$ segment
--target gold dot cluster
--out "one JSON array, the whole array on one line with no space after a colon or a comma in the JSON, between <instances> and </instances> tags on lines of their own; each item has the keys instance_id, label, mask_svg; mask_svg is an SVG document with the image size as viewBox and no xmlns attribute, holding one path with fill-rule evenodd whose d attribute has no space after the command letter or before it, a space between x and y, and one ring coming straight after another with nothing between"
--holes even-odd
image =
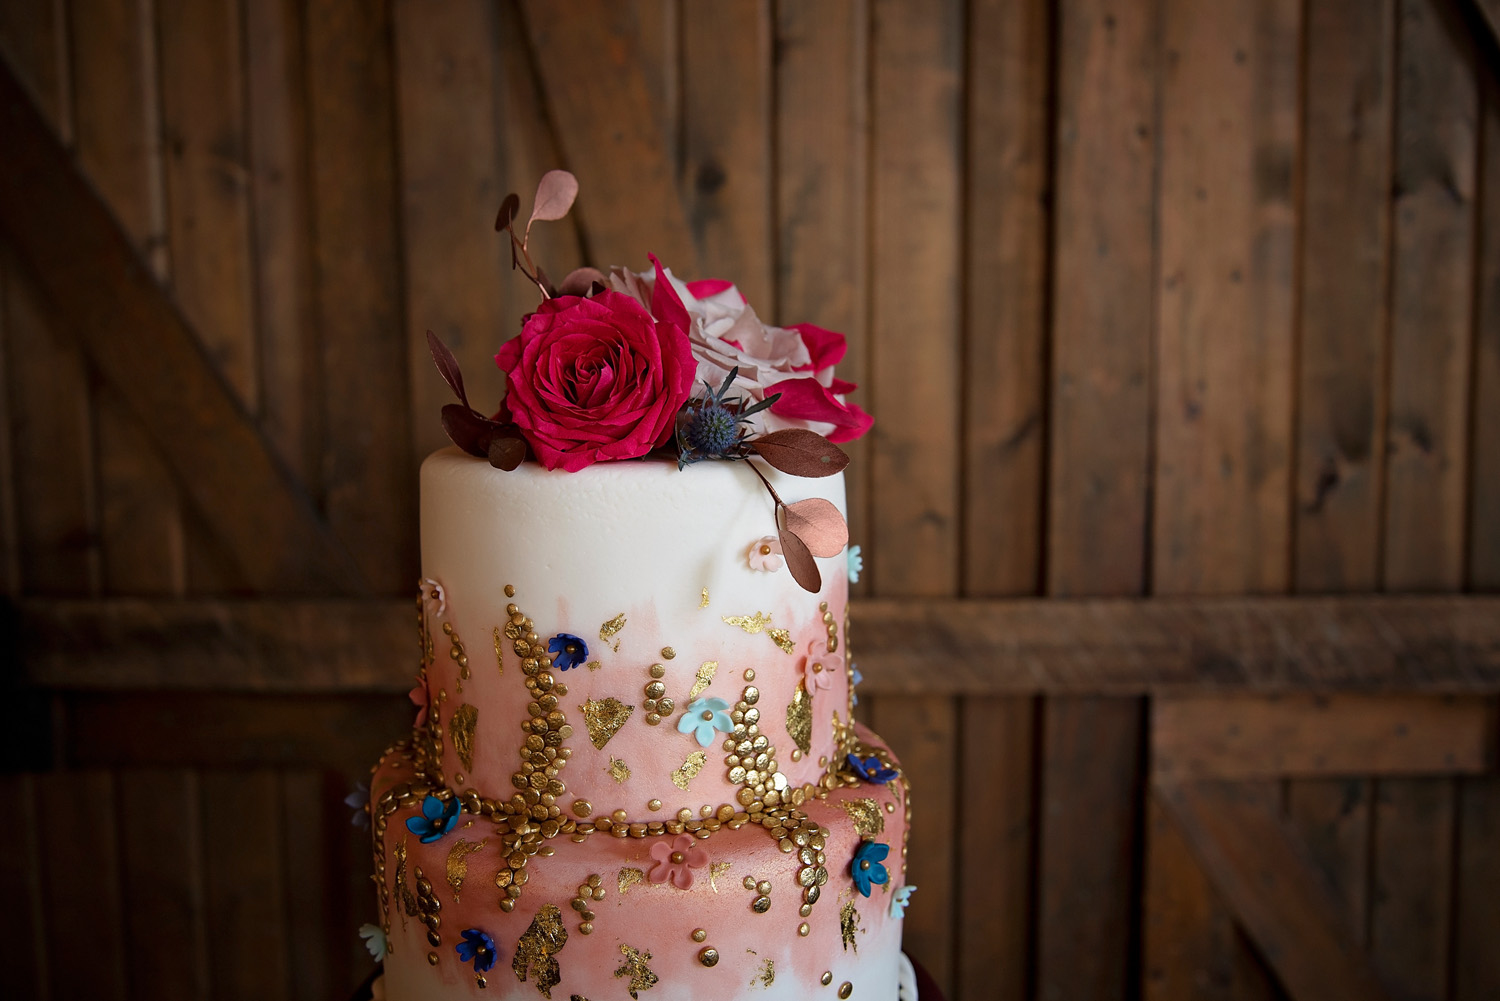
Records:
<instances>
[{"instance_id":1,"label":"gold dot cluster","mask_svg":"<svg viewBox=\"0 0 1500 1001\"><path fill-rule=\"evenodd\" d=\"M675 710L675 701L666 695L666 686L662 680L666 671L665 664L655 663L647 670L652 680L644 686L645 699L642 707L646 713L645 720L649 725L656 726L660 724L663 718L671 715Z\"/></svg>"},{"instance_id":2,"label":"gold dot cluster","mask_svg":"<svg viewBox=\"0 0 1500 1001\"><path fill-rule=\"evenodd\" d=\"M576 896L571 902L571 907L580 915L582 922L579 927L580 934L589 935L594 929L595 912L591 909L592 902L601 901L606 897L606 891L602 884L602 877L598 874L590 874L584 883L577 888Z\"/></svg>"},{"instance_id":3,"label":"gold dot cluster","mask_svg":"<svg viewBox=\"0 0 1500 1001\"><path fill-rule=\"evenodd\" d=\"M827 637L826 650L831 653L838 650L838 635L839 627L829 607L829 603L825 601L820 603L820 609L823 621L825 625Z\"/></svg>"},{"instance_id":4,"label":"gold dot cluster","mask_svg":"<svg viewBox=\"0 0 1500 1001\"><path fill-rule=\"evenodd\" d=\"M424 875L420 867L415 867L414 872L416 884L416 892L420 922L427 927L426 937L429 945L435 949L441 947L442 942L439 931L441 926L440 905L434 893L432 884Z\"/></svg>"},{"instance_id":5,"label":"gold dot cluster","mask_svg":"<svg viewBox=\"0 0 1500 1001\"><path fill-rule=\"evenodd\" d=\"M457 665L459 669L457 689L461 694L463 688L462 683L471 677L469 663L464 646L456 634L451 623L444 622L442 628L444 633L450 640L449 656Z\"/></svg>"},{"instance_id":6,"label":"gold dot cluster","mask_svg":"<svg viewBox=\"0 0 1500 1001\"><path fill-rule=\"evenodd\" d=\"M769 880L757 880L751 876L747 876L742 883L746 889L753 891L756 895L753 899L750 906L753 912L759 914L765 913L769 910L771 905L770 894L773 887Z\"/></svg>"}]
</instances>

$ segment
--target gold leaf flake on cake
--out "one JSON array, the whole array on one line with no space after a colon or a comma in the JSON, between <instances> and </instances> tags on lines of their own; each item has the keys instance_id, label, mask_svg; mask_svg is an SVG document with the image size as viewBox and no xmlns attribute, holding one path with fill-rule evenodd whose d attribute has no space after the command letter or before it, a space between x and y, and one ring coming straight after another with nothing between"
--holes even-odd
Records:
<instances>
[{"instance_id":1,"label":"gold leaf flake on cake","mask_svg":"<svg viewBox=\"0 0 1500 1001\"><path fill-rule=\"evenodd\" d=\"M852 900L843 905L840 912L840 930L844 950L848 951L852 947L857 954L856 934L858 930L859 915Z\"/></svg>"},{"instance_id":2,"label":"gold leaf flake on cake","mask_svg":"<svg viewBox=\"0 0 1500 1001\"><path fill-rule=\"evenodd\" d=\"M719 666L717 661L706 661L697 669L695 681L689 692L688 701L696 699L711 683Z\"/></svg>"},{"instance_id":3,"label":"gold leaf flake on cake","mask_svg":"<svg viewBox=\"0 0 1500 1001\"><path fill-rule=\"evenodd\" d=\"M628 867L619 870L617 881L619 892L623 895L632 886L644 880L645 876L644 871L638 868Z\"/></svg>"},{"instance_id":4,"label":"gold leaf flake on cake","mask_svg":"<svg viewBox=\"0 0 1500 1001\"><path fill-rule=\"evenodd\" d=\"M494 652L495 651L499 673L503 674L503 642L500 627L496 626L493 631Z\"/></svg>"},{"instance_id":5,"label":"gold leaf flake on cake","mask_svg":"<svg viewBox=\"0 0 1500 1001\"><path fill-rule=\"evenodd\" d=\"M543 997L551 999L551 990L560 980L560 969L556 955L566 944L568 934L562 922L560 909L552 904L544 904L517 943L512 964L513 971L520 982L526 982L528 970L534 978L537 989Z\"/></svg>"},{"instance_id":6,"label":"gold leaf flake on cake","mask_svg":"<svg viewBox=\"0 0 1500 1001\"><path fill-rule=\"evenodd\" d=\"M775 980L775 972L774 961L769 958L765 958L758 972L752 978L750 982L751 987L759 986L765 988L771 987Z\"/></svg>"},{"instance_id":7,"label":"gold leaf flake on cake","mask_svg":"<svg viewBox=\"0 0 1500 1001\"><path fill-rule=\"evenodd\" d=\"M727 624L738 627L748 634L756 634L762 632L772 621L770 614L756 611L753 615L739 615L723 616L722 620Z\"/></svg>"},{"instance_id":8,"label":"gold leaf flake on cake","mask_svg":"<svg viewBox=\"0 0 1500 1001\"><path fill-rule=\"evenodd\" d=\"M474 843L460 838L449 852L446 862L446 880L453 892L454 902L458 903L468 869L468 856L485 847L486 838Z\"/></svg>"},{"instance_id":9,"label":"gold leaf flake on cake","mask_svg":"<svg viewBox=\"0 0 1500 1001\"><path fill-rule=\"evenodd\" d=\"M631 771L627 764L621 759L611 757L609 764L606 770L617 783L623 783L630 777Z\"/></svg>"},{"instance_id":10,"label":"gold leaf flake on cake","mask_svg":"<svg viewBox=\"0 0 1500 1001\"><path fill-rule=\"evenodd\" d=\"M466 703L459 706L454 712L449 721L449 729L452 744L466 770L472 771L478 712L478 707Z\"/></svg>"},{"instance_id":11,"label":"gold leaf flake on cake","mask_svg":"<svg viewBox=\"0 0 1500 1001\"><path fill-rule=\"evenodd\" d=\"M706 763L707 757L706 752L699 750L691 753L681 767L675 770L671 775L671 780L678 788L687 791L690 780L699 773Z\"/></svg>"},{"instance_id":12,"label":"gold leaf flake on cake","mask_svg":"<svg viewBox=\"0 0 1500 1001\"><path fill-rule=\"evenodd\" d=\"M624 627L626 623L626 616L623 612L603 623L599 630L599 637L602 642L609 644L611 639L617 635ZM615 641L611 646L614 651L618 653L619 642Z\"/></svg>"},{"instance_id":13,"label":"gold leaf flake on cake","mask_svg":"<svg viewBox=\"0 0 1500 1001\"><path fill-rule=\"evenodd\" d=\"M789 655L795 651L795 644L791 638L789 630L778 628L771 628L767 630L767 634L780 649L785 653Z\"/></svg>"},{"instance_id":14,"label":"gold leaf flake on cake","mask_svg":"<svg viewBox=\"0 0 1500 1001\"><path fill-rule=\"evenodd\" d=\"M596 748L602 750L633 713L635 706L625 704L612 697L599 700L588 700L581 706L586 728L591 742Z\"/></svg>"},{"instance_id":15,"label":"gold leaf flake on cake","mask_svg":"<svg viewBox=\"0 0 1500 1001\"><path fill-rule=\"evenodd\" d=\"M710 864L710 882L713 892L717 893L717 887L716 882L717 878L725 873L732 867L732 863L725 861L717 861Z\"/></svg>"},{"instance_id":16,"label":"gold leaf flake on cake","mask_svg":"<svg viewBox=\"0 0 1500 1001\"><path fill-rule=\"evenodd\" d=\"M658 976L650 970L648 964L652 957L650 950L642 951L622 943L619 947L620 951L625 958L624 963L615 972L615 978L629 978L627 990L633 999L638 999L640 992L654 987L659 981Z\"/></svg>"},{"instance_id":17,"label":"gold leaf flake on cake","mask_svg":"<svg viewBox=\"0 0 1500 1001\"><path fill-rule=\"evenodd\" d=\"M601 662L597 660L592 660L587 663L587 667L590 672L599 670L602 666Z\"/></svg>"},{"instance_id":18,"label":"gold leaf flake on cake","mask_svg":"<svg viewBox=\"0 0 1500 1001\"><path fill-rule=\"evenodd\" d=\"M786 711L786 723L788 734L803 754L810 754L812 730L812 698L800 680Z\"/></svg>"},{"instance_id":19,"label":"gold leaf flake on cake","mask_svg":"<svg viewBox=\"0 0 1500 1001\"><path fill-rule=\"evenodd\" d=\"M407 843L408 837L404 835L402 841L394 846L393 853L397 862L395 870L395 881L397 893L403 906L402 924L404 929L406 916L416 916L418 912L417 900L413 891L406 881L408 852Z\"/></svg>"},{"instance_id":20,"label":"gold leaf flake on cake","mask_svg":"<svg viewBox=\"0 0 1500 1001\"><path fill-rule=\"evenodd\" d=\"M700 609L709 607L710 597L709 588L705 586L701 591L701 597L699 607Z\"/></svg>"},{"instance_id":21,"label":"gold leaf flake on cake","mask_svg":"<svg viewBox=\"0 0 1500 1001\"><path fill-rule=\"evenodd\" d=\"M849 816L858 835L862 838L870 838L882 833L884 829L884 817L876 801L872 798L862 798L835 803Z\"/></svg>"}]
</instances>

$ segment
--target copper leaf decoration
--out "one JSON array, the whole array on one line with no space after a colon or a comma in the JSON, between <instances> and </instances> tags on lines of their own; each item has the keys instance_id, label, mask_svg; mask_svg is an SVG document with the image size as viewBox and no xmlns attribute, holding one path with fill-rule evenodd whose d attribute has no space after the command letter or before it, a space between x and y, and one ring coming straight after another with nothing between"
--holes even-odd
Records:
<instances>
[{"instance_id":1,"label":"copper leaf decoration","mask_svg":"<svg viewBox=\"0 0 1500 1001\"><path fill-rule=\"evenodd\" d=\"M806 429L788 428L757 437L749 444L750 448L778 470L797 476L810 478L828 476L841 471L848 465L849 457L845 452L822 435Z\"/></svg>"},{"instance_id":2,"label":"copper leaf decoration","mask_svg":"<svg viewBox=\"0 0 1500 1001\"><path fill-rule=\"evenodd\" d=\"M789 529L783 528L779 533L783 557L789 570L796 581L803 589L816 594L821 588L821 575L814 559L806 544Z\"/></svg>"},{"instance_id":3,"label":"copper leaf decoration","mask_svg":"<svg viewBox=\"0 0 1500 1001\"><path fill-rule=\"evenodd\" d=\"M558 288L559 294L565 295L588 296L594 284L603 288L607 278L597 269L590 267L583 267L574 270L564 277Z\"/></svg>"},{"instance_id":4,"label":"copper leaf decoration","mask_svg":"<svg viewBox=\"0 0 1500 1001\"><path fill-rule=\"evenodd\" d=\"M428 346L436 366L445 381L455 393L466 409L469 407L458 362L452 353L433 331L428 330L426 334Z\"/></svg>"},{"instance_id":5,"label":"copper leaf decoration","mask_svg":"<svg viewBox=\"0 0 1500 1001\"><path fill-rule=\"evenodd\" d=\"M507 229L517 216L520 204L519 197L514 193L510 193L505 197L497 214L495 225L495 231L501 232Z\"/></svg>"},{"instance_id":6,"label":"copper leaf decoration","mask_svg":"<svg viewBox=\"0 0 1500 1001\"><path fill-rule=\"evenodd\" d=\"M823 498L810 498L784 506L786 529L800 540L813 555L821 557L836 557L848 543L848 528L843 516L835 505Z\"/></svg>"},{"instance_id":7,"label":"copper leaf decoration","mask_svg":"<svg viewBox=\"0 0 1500 1001\"><path fill-rule=\"evenodd\" d=\"M524 439L516 436L498 434L490 439L487 449L487 457L491 465L505 471L511 471L518 467L525 458L527 449Z\"/></svg>"},{"instance_id":8,"label":"copper leaf decoration","mask_svg":"<svg viewBox=\"0 0 1500 1001\"><path fill-rule=\"evenodd\" d=\"M575 176L564 170L552 170L544 174L539 183L535 197L533 210L527 225L527 233L534 221L553 221L562 219L571 208L578 193L579 184Z\"/></svg>"}]
</instances>

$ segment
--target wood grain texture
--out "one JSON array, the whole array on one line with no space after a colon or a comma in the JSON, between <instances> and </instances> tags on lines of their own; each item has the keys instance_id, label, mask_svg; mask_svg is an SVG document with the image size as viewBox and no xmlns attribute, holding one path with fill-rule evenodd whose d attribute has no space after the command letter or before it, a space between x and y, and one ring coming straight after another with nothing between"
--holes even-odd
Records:
<instances>
[{"instance_id":1,"label":"wood grain texture","mask_svg":"<svg viewBox=\"0 0 1500 1001\"><path fill-rule=\"evenodd\" d=\"M1317 868L1280 818L1271 786L1212 782L1188 783L1157 782L1154 788L1162 806L1179 828L1188 847L1292 997L1384 1001L1399 996L1388 990L1343 922L1341 906Z\"/></svg>"},{"instance_id":2,"label":"wood grain texture","mask_svg":"<svg viewBox=\"0 0 1500 1001\"><path fill-rule=\"evenodd\" d=\"M668 266L685 276L702 273L678 191L675 169L662 133L660 109L655 105L643 71L637 25L631 5L597 0L559 6L542 0L523 0L524 23L566 167L575 173L589 198L574 211L587 234L590 253L605 267L617 262L640 268L645 251L652 251ZM610 107L610 129L568 127L568 123L589 121L605 106Z\"/></svg>"},{"instance_id":3,"label":"wood grain texture","mask_svg":"<svg viewBox=\"0 0 1500 1001\"><path fill-rule=\"evenodd\" d=\"M1500 606L1493 597L1354 597L1115 601L863 601L851 606L852 630L859 638L859 662L869 691L884 694L988 695L1045 692L1080 695L1142 693L1337 691L1478 694L1500 691ZM123 599L107 601L23 601L11 641L30 684L64 689L161 688L212 691L408 691L414 646L409 602L349 600L157 601Z\"/></svg>"},{"instance_id":4,"label":"wood grain texture","mask_svg":"<svg viewBox=\"0 0 1500 1001\"><path fill-rule=\"evenodd\" d=\"M1052 259L1052 340L1047 481L1046 592L1053 595L1138 594L1145 589L1151 423L1151 385L1155 226L1159 1L1122 7L1106 0L1078 0L1063 7L1058 15L1054 233Z\"/></svg>"},{"instance_id":5,"label":"wood grain texture","mask_svg":"<svg viewBox=\"0 0 1500 1001\"><path fill-rule=\"evenodd\" d=\"M1333 696L1290 694L1282 696L1164 696L1153 700L1151 738L1154 776L1171 780L1272 778L1279 777L1484 773L1493 765L1493 700L1441 696L1344 694Z\"/></svg>"},{"instance_id":6,"label":"wood grain texture","mask_svg":"<svg viewBox=\"0 0 1500 1001\"><path fill-rule=\"evenodd\" d=\"M1373 782L1367 779L1346 777L1323 779L1292 779L1285 784L1285 811L1288 824L1330 884L1351 934L1360 945L1368 946L1369 883L1368 879L1372 838L1373 800Z\"/></svg>"},{"instance_id":7,"label":"wood grain texture","mask_svg":"<svg viewBox=\"0 0 1500 1001\"><path fill-rule=\"evenodd\" d=\"M417 573L415 465L411 451L408 360L410 339L420 335L404 330L400 288L399 202L396 181L395 98L390 49L390 12L386 3L339 0L312 5L306 24L314 243L316 314L323 350L321 372L338 390L323 393L326 436L323 458L324 505L331 525L353 553L370 585L387 594L403 593Z\"/></svg>"},{"instance_id":8,"label":"wood grain texture","mask_svg":"<svg viewBox=\"0 0 1500 1001\"><path fill-rule=\"evenodd\" d=\"M73 133L73 117L70 67L68 63L68 31L64 5L54 0L42 0L34 3L5 5L0 10L0 51L44 116L64 142L71 144Z\"/></svg>"},{"instance_id":9,"label":"wood grain texture","mask_svg":"<svg viewBox=\"0 0 1500 1001\"><path fill-rule=\"evenodd\" d=\"M1455 780L1439 778L1381 779L1376 784L1370 925L1370 950L1376 964L1399 997L1446 998L1450 972L1448 951L1452 932L1452 883Z\"/></svg>"},{"instance_id":10,"label":"wood grain texture","mask_svg":"<svg viewBox=\"0 0 1500 1001\"><path fill-rule=\"evenodd\" d=\"M54 998L97 998L103 1001L122 1001L126 996L126 946L122 936L107 934L91 936L86 963L74 947L79 935L78 917L88 914L91 925L105 930L124 927L125 910L120 879L118 792L112 773L104 771L56 772L36 780L36 817L51 831L67 831L67 835L40 838L41 885L45 888L44 918L50 970L48 978Z\"/></svg>"},{"instance_id":11,"label":"wood grain texture","mask_svg":"<svg viewBox=\"0 0 1500 1001\"><path fill-rule=\"evenodd\" d=\"M16 462L17 445L10 434L13 410L12 406L11 347L7 337L9 253L0 247L0 416L6 425L0 436L0 593L8 597L19 597L21 590L21 558L22 541L17 507L19 487Z\"/></svg>"},{"instance_id":12,"label":"wood grain texture","mask_svg":"<svg viewBox=\"0 0 1500 1001\"><path fill-rule=\"evenodd\" d=\"M1146 1001L1229 1001L1234 997L1232 967L1227 963L1240 954L1235 924L1190 850L1184 834L1160 795L1147 796L1147 830L1143 869L1141 997Z\"/></svg>"},{"instance_id":13,"label":"wood grain texture","mask_svg":"<svg viewBox=\"0 0 1500 1001\"><path fill-rule=\"evenodd\" d=\"M958 750L958 787L967 792L962 807L964 822L959 826L956 867L958 873L986 872L984 881L960 879L957 889L957 954L953 996L960 998L989 998L998 1001L1024 1001L1030 997L1030 962L1035 936L1031 914L1037 841L1035 822L1037 701L1027 697L972 698L959 703L961 746ZM933 823L924 812L917 820Z\"/></svg>"},{"instance_id":14,"label":"wood grain texture","mask_svg":"<svg viewBox=\"0 0 1500 1001\"><path fill-rule=\"evenodd\" d=\"M899 760L903 774L909 781L914 819L956 817L960 808L957 761L959 716L956 701L941 697L919 698L872 698L861 701L862 717L886 741ZM903 926L903 948L928 970L946 997L954 996L955 902L960 878L955 864L952 826L933 821L912 823L904 882L919 887L909 906ZM878 904L871 897L872 906L885 906L884 896Z\"/></svg>"},{"instance_id":15,"label":"wood grain texture","mask_svg":"<svg viewBox=\"0 0 1500 1001\"><path fill-rule=\"evenodd\" d=\"M8 904L7 934L0 938L0 960L7 967L9 987L18 997L35 998L42 1001L51 997L50 989L48 951L59 946L48 942L44 920L43 871L40 859L41 824L37 814L36 777L25 774L2 774L0 778L0 795L7 804L11 822L0 826L0 890Z\"/></svg>"},{"instance_id":16,"label":"wood grain texture","mask_svg":"<svg viewBox=\"0 0 1500 1001\"><path fill-rule=\"evenodd\" d=\"M350 863L346 833L352 828L343 799L348 793L332 773L299 768L282 771L279 776L280 815L282 819L281 862L288 891L281 917L286 927L290 1001L321 1001L341 995L349 985L362 980L370 959L360 939L360 966L351 968L346 931L358 927L340 877Z\"/></svg>"},{"instance_id":17,"label":"wood grain texture","mask_svg":"<svg viewBox=\"0 0 1500 1001\"><path fill-rule=\"evenodd\" d=\"M1037 825L1039 849L1036 928L1036 995L1039 1001L1128 997L1133 944L1131 928L1138 903L1133 883L1134 861L1141 849L1142 753L1142 704L1131 698L1048 698L1043 715Z\"/></svg>"},{"instance_id":18,"label":"wood grain texture","mask_svg":"<svg viewBox=\"0 0 1500 1001\"><path fill-rule=\"evenodd\" d=\"M243 25L236 0L160 0L157 13L172 287L174 299L194 329L216 368L247 410L257 410L260 379L254 323L249 185L250 169L246 131Z\"/></svg>"},{"instance_id":19,"label":"wood grain texture","mask_svg":"<svg viewBox=\"0 0 1500 1001\"><path fill-rule=\"evenodd\" d=\"M504 378L493 361L495 350L516 331L503 325L512 286L507 237L492 230L494 214L507 191L514 189L524 197L523 207L528 216L536 177L501 177L501 146L507 134L494 127L506 117L498 110L500 61L494 5L475 1L432 6L421 2L399 2L394 8L400 130L402 227L407 264L405 297L412 391L412 436L415 455L425 455L448 442L440 423L441 406L456 401L431 360L423 332L432 329L454 353L464 372L466 390L474 407L491 414L504 390ZM533 287L525 297L533 305L537 296ZM521 40L509 39L508 54Z\"/></svg>"},{"instance_id":20,"label":"wood grain texture","mask_svg":"<svg viewBox=\"0 0 1500 1001\"><path fill-rule=\"evenodd\" d=\"M1299 4L1290 0L1204 5L1168 0L1164 9L1165 74L1162 82L1161 241L1152 581L1156 594L1278 592L1288 584L1290 539L1288 504L1291 454L1294 183L1297 160Z\"/></svg>"},{"instance_id":21,"label":"wood grain texture","mask_svg":"<svg viewBox=\"0 0 1500 1001\"><path fill-rule=\"evenodd\" d=\"M1463 583L1465 507L1471 344L1477 96L1473 57L1464 28L1449 5L1425 0L1403 0L1399 3L1392 310L1383 586L1389 590L1455 590Z\"/></svg>"},{"instance_id":22,"label":"wood grain texture","mask_svg":"<svg viewBox=\"0 0 1500 1001\"><path fill-rule=\"evenodd\" d=\"M922 4L913 0L876 0L872 7L872 122L870 239L871 339L870 400L881 416L871 433L871 475L874 482L901 485L872 497L871 552L866 564L875 591L886 596L951 594L957 589L960 547L958 387L961 379L960 300L961 205L959 183L962 123L958 84L962 73L962 21L959 3Z\"/></svg>"},{"instance_id":23,"label":"wood grain texture","mask_svg":"<svg viewBox=\"0 0 1500 1001\"><path fill-rule=\"evenodd\" d=\"M1470 453L1467 587L1487 591L1500 591L1500 86L1492 74L1482 74L1483 96L1480 206L1483 214L1478 221L1477 295L1474 351L1472 439Z\"/></svg>"},{"instance_id":24,"label":"wood grain texture","mask_svg":"<svg viewBox=\"0 0 1500 1001\"><path fill-rule=\"evenodd\" d=\"M772 26L770 0L730 0L712 4L685 4L681 6L682 140L681 196L694 242L698 248L700 273L691 276L732 280L765 323L788 323L775 314L772 172Z\"/></svg>"},{"instance_id":25,"label":"wood grain texture","mask_svg":"<svg viewBox=\"0 0 1500 1001\"><path fill-rule=\"evenodd\" d=\"M285 996L289 985L287 927L282 909L286 905L288 888L281 850L285 819L280 808L278 775L263 767L248 770L204 772L201 782L204 890L208 956L213 997L234 1001L248 1001Z\"/></svg>"},{"instance_id":26,"label":"wood grain texture","mask_svg":"<svg viewBox=\"0 0 1500 1001\"><path fill-rule=\"evenodd\" d=\"M291 479L202 352L190 328L139 263L127 240L26 100L13 76L0 72L0 106L5 131L20 137L13 154L0 161L0 215L33 276L67 329L82 342L95 367L125 399L180 478L186 492L235 558L245 579L268 590L360 589L362 576L332 539L303 492ZM63 383L61 400L75 399ZM54 456L58 447L55 435L47 447ZM14 313L16 299L6 298ZM54 376L51 391L60 392ZM59 489L58 502L69 495Z\"/></svg>"},{"instance_id":27,"label":"wood grain texture","mask_svg":"<svg viewBox=\"0 0 1500 1001\"><path fill-rule=\"evenodd\" d=\"M123 894L130 903L123 932L130 945L126 955L131 998L140 1000L189 1001L209 996L209 953L205 920L204 849L198 777L190 770L129 769L118 774Z\"/></svg>"},{"instance_id":28,"label":"wood grain texture","mask_svg":"<svg viewBox=\"0 0 1500 1001\"><path fill-rule=\"evenodd\" d=\"M864 0L840 0L816 4L775 4L775 170L776 304L773 320L779 323L808 322L846 334L848 353L838 369L840 376L863 387L851 397L869 410L870 376L868 234L867 200L869 191L868 10ZM851 541L869 543L872 495L870 435L843 446L852 458L846 477ZM867 574L853 588L855 594L869 594L870 578Z\"/></svg>"},{"instance_id":29,"label":"wood grain texture","mask_svg":"<svg viewBox=\"0 0 1500 1001\"><path fill-rule=\"evenodd\" d=\"M244 4L249 162L252 209L254 284L260 390L257 406L261 426L278 454L314 497L321 495L322 427L319 402L321 349L313 305L306 54L301 5L295 0L271 0Z\"/></svg>"},{"instance_id":30,"label":"wood grain texture","mask_svg":"<svg viewBox=\"0 0 1500 1001\"><path fill-rule=\"evenodd\" d=\"M1394 98L1395 0L1314 0L1307 6L1302 170L1301 249L1298 330L1294 587L1300 591L1375 590L1378 585L1385 456L1387 285L1390 250L1390 166Z\"/></svg>"},{"instance_id":31,"label":"wood grain texture","mask_svg":"<svg viewBox=\"0 0 1500 1001\"><path fill-rule=\"evenodd\" d=\"M1492 947L1500 933L1500 911L1493 905L1500 888L1500 858L1492 848L1500 838L1500 777L1490 776L1460 779L1458 783L1457 850L1454 884L1456 897L1453 916L1452 991L1453 1001L1475 1001L1492 995L1500 979L1500 953Z\"/></svg>"},{"instance_id":32,"label":"wood grain texture","mask_svg":"<svg viewBox=\"0 0 1500 1001\"><path fill-rule=\"evenodd\" d=\"M1023 3L988 0L970 5L967 30L966 269L964 372L963 591L968 596L1036 594L1041 588L1041 549L1045 462L1048 259L1049 240L1051 64L1049 4L1034 0Z\"/></svg>"}]
</instances>

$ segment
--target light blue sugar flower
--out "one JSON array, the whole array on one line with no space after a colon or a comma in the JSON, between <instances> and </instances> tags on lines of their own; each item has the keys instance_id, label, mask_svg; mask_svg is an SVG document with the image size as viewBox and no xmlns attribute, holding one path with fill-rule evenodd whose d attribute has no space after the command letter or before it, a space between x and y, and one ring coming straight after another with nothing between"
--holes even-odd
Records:
<instances>
[{"instance_id":1,"label":"light blue sugar flower","mask_svg":"<svg viewBox=\"0 0 1500 1001\"><path fill-rule=\"evenodd\" d=\"M851 674L850 681L850 686L851 704L858 705L859 699L855 687L862 683L864 679L862 673L855 664L851 662L850 667Z\"/></svg>"},{"instance_id":2,"label":"light blue sugar flower","mask_svg":"<svg viewBox=\"0 0 1500 1001\"><path fill-rule=\"evenodd\" d=\"M895 919L902 919L911 897L918 888L914 885L904 885L893 892L889 910L891 917Z\"/></svg>"},{"instance_id":3,"label":"light blue sugar flower","mask_svg":"<svg viewBox=\"0 0 1500 1001\"><path fill-rule=\"evenodd\" d=\"M351 821L354 827L366 830L370 827L369 813L367 809L369 802L369 788L364 782L358 782L354 789L343 801L353 812Z\"/></svg>"},{"instance_id":4,"label":"light blue sugar flower","mask_svg":"<svg viewBox=\"0 0 1500 1001\"><path fill-rule=\"evenodd\" d=\"M373 959L377 962L383 961L386 956L388 949L387 937L382 928L369 922L359 927L359 934L365 941L365 945Z\"/></svg>"},{"instance_id":5,"label":"light blue sugar flower","mask_svg":"<svg viewBox=\"0 0 1500 1001\"><path fill-rule=\"evenodd\" d=\"M678 731L685 733L692 733L701 747L709 747L715 739L715 730L727 733L733 731L733 724L728 713L728 702L719 698L701 698L691 703L678 723Z\"/></svg>"},{"instance_id":6,"label":"light blue sugar flower","mask_svg":"<svg viewBox=\"0 0 1500 1001\"><path fill-rule=\"evenodd\" d=\"M847 556L847 562L848 578L850 583L857 583L860 575L863 571L863 559L860 545L853 545L848 547Z\"/></svg>"}]
</instances>

